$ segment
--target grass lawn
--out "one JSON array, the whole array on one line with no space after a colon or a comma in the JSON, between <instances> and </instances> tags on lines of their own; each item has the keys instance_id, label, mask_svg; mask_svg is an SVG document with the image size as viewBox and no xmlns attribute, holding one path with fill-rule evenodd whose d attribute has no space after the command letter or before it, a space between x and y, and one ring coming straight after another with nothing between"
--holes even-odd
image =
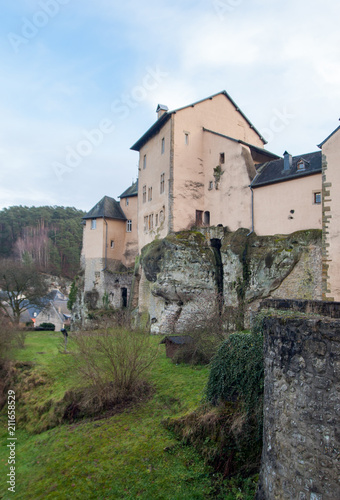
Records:
<instances>
[{"instance_id":1,"label":"grass lawn","mask_svg":"<svg viewBox=\"0 0 340 500\"><path fill-rule=\"evenodd\" d=\"M167 417L179 416L191 411L199 405L208 375L208 369L172 364L165 356L164 346L160 346L158 357L152 368L150 379L155 389L152 397L138 405L105 419L81 421L71 424L63 424L38 434L50 417L55 404L60 401L72 382L72 356L62 354L63 338L59 332L33 332L28 334L25 349L14 352L16 360L24 362L29 361L34 363L33 369L23 373L27 380L27 391L17 403L17 412L19 417L17 426L16 467L16 493L7 491L8 456L6 406L0 414L0 498L7 499L108 499L200 499L211 497L212 489L210 471L193 448L182 446L164 427L161 422ZM72 333L67 347L72 351ZM153 341L158 344L160 337L154 337Z\"/></svg>"}]
</instances>

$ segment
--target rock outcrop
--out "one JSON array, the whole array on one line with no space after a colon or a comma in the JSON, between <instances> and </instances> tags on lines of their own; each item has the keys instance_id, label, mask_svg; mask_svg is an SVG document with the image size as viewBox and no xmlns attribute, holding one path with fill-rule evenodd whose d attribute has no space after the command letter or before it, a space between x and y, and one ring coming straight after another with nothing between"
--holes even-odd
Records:
<instances>
[{"instance_id":1,"label":"rock outcrop","mask_svg":"<svg viewBox=\"0 0 340 500\"><path fill-rule=\"evenodd\" d=\"M138 307L140 316L149 315L151 333L182 333L210 322L218 314L222 314L225 321L239 328L249 324L252 314L257 311L260 300L267 297L273 297L303 299L321 299L321 230L302 231L288 235L280 235L259 237L243 228L233 233L222 227L216 227L172 234L161 240L156 240L144 247L135 272L138 289Z\"/></svg>"}]
</instances>

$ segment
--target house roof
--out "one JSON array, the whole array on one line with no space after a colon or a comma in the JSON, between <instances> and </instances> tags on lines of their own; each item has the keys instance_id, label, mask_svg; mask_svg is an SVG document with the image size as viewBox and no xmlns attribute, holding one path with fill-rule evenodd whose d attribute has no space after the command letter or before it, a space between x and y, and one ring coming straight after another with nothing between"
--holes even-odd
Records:
<instances>
[{"instance_id":1,"label":"house roof","mask_svg":"<svg viewBox=\"0 0 340 500\"><path fill-rule=\"evenodd\" d=\"M134 183L119 196L119 198L124 198L136 196L138 195L138 180Z\"/></svg>"},{"instance_id":2,"label":"house roof","mask_svg":"<svg viewBox=\"0 0 340 500\"><path fill-rule=\"evenodd\" d=\"M266 185L290 180L316 174L322 172L322 158L321 151L310 153L292 157L292 166L288 170L284 170L284 159L282 158L265 163L258 166L258 174L253 181L251 185L254 188ZM305 160L306 165L304 170L297 170L297 165L300 160Z\"/></svg>"},{"instance_id":3,"label":"house roof","mask_svg":"<svg viewBox=\"0 0 340 500\"><path fill-rule=\"evenodd\" d=\"M244 141L237 139L231 137L203 127L203 131L205 131L213 134L230 140L234 142L248 146L251 150L255 152L273 159L277 159L281 157L263 148L258 147Z\"/></svg>"},{"instance_id":4,"label":"house roof","mask_svg":"<svg viewBox=\"0 0 340 500\"><path fill-rule=\"evenodd\" d=\"M82 218L85 219L104 218L113 219L126 220L125 215L118 202L112 198L107 196L105 196Z\"/></svg>"},{"instance_id":5,"label":"house roof","mask_svg":"<svg viewBox=\"0 0 340 500\"><path fill-rule=\"evenodd\" d=\"M58 300L65 300L65 295L57 289L52 289L46 296L46 298L53 301Z\"/></svg>"},{"instance_id":6,"label":"house roof","mask_svg":"<svg viewBox=\"0 0 340 500\"><path fill-rule=\"evenodd\" d=\"M193 342L193 341L192 337L188 336L167 336L159 343L161 344L165 344L167 340L171 342L172 343L179 345L187 344Z\"/></svg>"},{"instance_id":7,"label":"house roof","mask_svg":"<svg viewBox=\"0 0 340 500\"><path fill-rule=\"evenodd\" d=\"M193 107L198 104L205 101L210 99L210 100L219 95L223 95L233 104L235 108L248 123L250 127L256 132L264 144L268 143L247 117L241 110L226 91L224 90L220 92L180 108L178 108L172 111L166 111L144 134L130 149L135 151L139 151L143 145L161 129L165 125L172 115L186 108Z\"/></svg>"},{"instance_id":8,"label":"house roof","mask_svg":"<svg viewBox=\"0 0 340 500\"><path fill-rule=\"evenodd\" d=\"M338 130L340 130L340 126L338 126L327 138L318 145L319 148L323 148L322 147Z\"/></svg>"}]
</instances>

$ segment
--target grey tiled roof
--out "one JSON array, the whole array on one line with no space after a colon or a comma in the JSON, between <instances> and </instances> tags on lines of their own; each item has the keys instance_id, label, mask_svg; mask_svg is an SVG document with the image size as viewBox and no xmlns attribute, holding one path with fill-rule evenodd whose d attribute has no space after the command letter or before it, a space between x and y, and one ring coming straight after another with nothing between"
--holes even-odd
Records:
<instances>
[{"instance_id":1,"label":"grey tiled roof","mask_svg":"<svg viewBox=\"0 0 340 500\"><path fill-rule=\"evenodd\" d=\"M105 196L82 218L85 219L104 218L113 219L126 220L125 215L118 202L112 198L107 196Z\"/></svg>"},{"instance_id":2,"label":"grey tiled roof","mask_svg":"<svg viewBox=\"0 0 340 500\"><path fill-rule=\"evenodd\" d=\"M251 187L256 188L265 185L286 181L311 175L322 172L322 158L321 151L310 153L292 157L292 165L290 169L284 171L284 159L282 158L265 163L258 166L258 170L259 174L255 178ZM304 170L297 170L297 164L301 159L305 160L306 165Z\"/></svg>"},{"instance_id":3,"label":"grey tiled roof","mask_svg":"<svg viewBox=\"0 0 340 500\"><path fill-rule=\"evenodd\" d=\"M119 196L119 198L124 198L136 196L138 195L138 180L134 183Z\"/></svg>"}]
</instances>

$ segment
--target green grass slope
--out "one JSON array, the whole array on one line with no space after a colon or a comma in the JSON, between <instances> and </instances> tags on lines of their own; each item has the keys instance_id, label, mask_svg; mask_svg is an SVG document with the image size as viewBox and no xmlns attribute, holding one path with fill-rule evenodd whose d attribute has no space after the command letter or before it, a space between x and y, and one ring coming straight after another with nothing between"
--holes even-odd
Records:
<instances>
[{"instance_id":1,"label":"green grass slope","mask_svg":"<svg viewBox=\"0 0 340 500\"><path fill-rule=\"evenodd\" d=\"M0 498L5 499L116 499L202 499L211 497L213 489L210 476L211 470L205 466L203 460L192 447L182 446L162 424L163 419L183 415L194 410L200 402L208 375L208 369L172 364L166 357L162 346L157 359L152 368L150 379L155 391L148 399L106 418L63 423L47 430L66 391L72 388L72 356L62 354L63 344L62 334L55 332L28 333L25 349L15 352L19 376L22 381L17 403L16 493L7 491L8 456L7 407L3 408L0 418ZM28 361L34 364L32 368L25 366ZM72 334L68 348L72 351ZM160 341L159 337L152 339L156 344Z\"/></svg>"}]
</instances>

